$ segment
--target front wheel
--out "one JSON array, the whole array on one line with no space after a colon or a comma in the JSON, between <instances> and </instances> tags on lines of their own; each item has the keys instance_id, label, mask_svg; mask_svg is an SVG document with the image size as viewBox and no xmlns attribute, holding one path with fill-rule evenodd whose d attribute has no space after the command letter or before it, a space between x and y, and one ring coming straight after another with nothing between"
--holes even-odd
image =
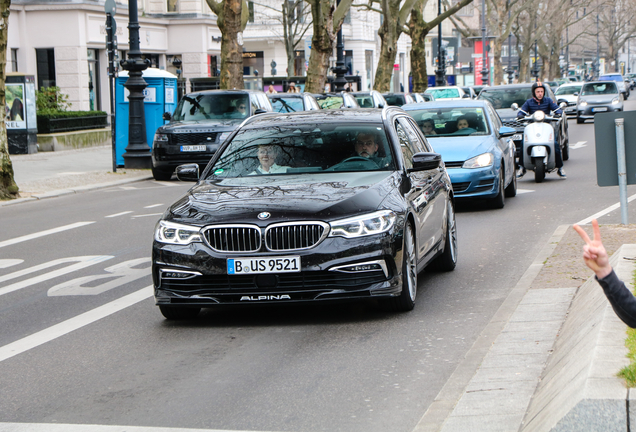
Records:
<instances>
[{"instance_id":1,"label":"front wheel","mask_svg":"<svg viewBox=\"0 0 636 432\"><path fill-rule=\"evenodd\" d=\"M417 291L417 264L415 243L415 239L413 229L411 223L407 223L404 233L403 262L402 269L402 290L399 296L392 298L386 300L384 304L389 310L396 312L405 312L410 311L414 308Z\"/></svg>"},{"instance_id":2,"label":"front wheel","mask_svg":"<svg viewBox=\"0 0 636 432\"><path fill-rule=\"evenodd\" d=\"M155 180L160 181L167 181L171 180L171 179L173 172L172 170L162 170L153 166L152 169L152 173Z\"/></svg>"},{"instance_id":3,"label":"front wheel","mask_svg":"<svg viewBox=\"0 0 636 432\"><path fill-rule=\"evenodd\" d=\"M451 271L455 269L457 262L457 232L454 208L453 203L449 201L448 203L446 233L446 237L443 251L441 255L434 259L428 267L428 270L437 271Z\"/></svg>"},{"instance_id":4,"label":"front wheel","mask_svg":"<svg viewBox=\"0 0 636 432\"><path fill-rule=\"evenodd\" d=\"M500 169L499 181L498 188L498 193L495 198L491 199L491 204L492 208L499 209L503 208L505 205L505 201L504 180L503 169Z\"/></svg>"},{"instance_id":5,"label":"front wheel","mask_svg":"<svg viewBox=\"0 0 636 432\"><path fill-rule=\"evenodd\" d=\"M535 181L536 183L540 183L544 180L545 176L545 167L543 162L543 158L534 158L533 160L535 176Z\"/></svg>"},{"instance_id":6,"label":"front wheel","mask_svg":"<svg viewBox=\"0 0 636 432\"><path fill-rule=\"evenodd\" d=\"M577 113L577 119L576 117L577 124L581 124L584 123L584 119L580 118L580 117Z\"/></svg>"},{"instance_id":7,"label":"front wheel","mask_svg":"<svg viewBox=\"0 0 636 432\"><path fill-rule=\"evenodd\" d=\"M517 179L516 172L513 172L513 178L509 185L506 187L505 192L505 196L508 197L515 197L517 193Z\"/></svg>"}]
</instances>

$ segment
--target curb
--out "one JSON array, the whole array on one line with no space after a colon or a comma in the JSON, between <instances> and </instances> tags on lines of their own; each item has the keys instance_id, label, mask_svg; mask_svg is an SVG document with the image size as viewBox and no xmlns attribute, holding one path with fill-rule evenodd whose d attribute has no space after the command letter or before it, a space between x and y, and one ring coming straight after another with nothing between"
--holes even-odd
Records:
<instances>
[{"instance_id":1,"label":"curb","mask_svg":"<svg viewBox=\"0 0 636 432\"><path fill-rule=\"evenodd\" d=\"M0 207L15 205L28 202L38 201L44 199L57 197L102 189L131 183L144 181L153 179L153 175L147 175L149 176L138 177L110 182L104 183L99 183L90 185L80 186L73 188L51 191L40 194L32 195L31 197L14 199L15 200L0 201Z\"/></svg>"}]
</instances>

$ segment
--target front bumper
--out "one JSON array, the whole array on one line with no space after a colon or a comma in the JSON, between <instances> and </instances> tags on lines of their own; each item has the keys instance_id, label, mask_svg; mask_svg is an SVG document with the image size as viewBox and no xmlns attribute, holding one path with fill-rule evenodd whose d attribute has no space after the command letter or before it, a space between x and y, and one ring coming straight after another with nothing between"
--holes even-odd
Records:
<instances>
[{"instance_id":1,"label":"front bumper","mask_svg":"<svg viewBox=\"0 0 636 432\"><path fill-rule=\"evenodd\" d=\"M610 104L594 104L596 105L589 104L585 106L577 105L577 117L584 119L593 119L596 113L609 112L614 112L623 111L623 104Z\"/></svg>"},{"instance_id":2,"label":"front bumper","mask_svg":"<svg viewBox=\"0 0 636 432\"><path fill-rule=\"evenodd\" d=\"M449 168L447 171L452 183L454 196L459 199L464 198L493 198L499 193L499 173L493 165L489 167L473 169L459 168Z\"/></svg>"},{"instance_id":3,"label":"front bumper","mask_svg":"<svg viewBox=\"0 0 636 432\"><path fill-rule=\"evenodd\" d=\"M194 243L187 246L177 246L154 242L152 272L156 304L202 307L224 304L255 304L292 303L328 300L340 300L397 296L401 293L402 245L402 235L401 231L356 239L346 239L338 237L328 237L312 249L287 252L220 253L213 250L205 243ZM302 271L294 273L276 273L227 275L227 259L242 257L278 257L282 256L300 256ZM346 264L377 262L383 263L380 269L350 272L340 269ZM171 272L182 272L186 275L182 278L166 277Z\"/></svg>"},{"instance_id":4,"label":"front bumper","mask_svg":"<svg viewBox=\"0 0 636 432\"><path fill-rule=\"evenodd\" d=\"M151 154L152 162L154 168L169 169L174 170L178 165L194 163L199 165L201 170L206 166L220 146L220 143L210 144L206 145L206 151L186 152L181 149L185 146L166 144L154 142Z\"/></svg>"}]
</instances>

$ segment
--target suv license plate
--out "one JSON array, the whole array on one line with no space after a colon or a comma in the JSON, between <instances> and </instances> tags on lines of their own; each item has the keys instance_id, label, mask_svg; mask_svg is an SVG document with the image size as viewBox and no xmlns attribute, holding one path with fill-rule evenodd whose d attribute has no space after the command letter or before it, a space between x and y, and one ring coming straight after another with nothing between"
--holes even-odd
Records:
<instances>
[{"instance_id":1,"label":"suv license plate","mask_svg":"<svg viewBox=\"0 0 636 432\"><path fill-rule=\"evenodd\" d=\"M195 152L204 151L208 150L206 145L183 145L185 146L181 146L181 151L184 152Z\"/></svg>"},{"instance_id":2,"label":"suv license plate","mask_svg":"<svg viewBox=\"0 0 636 432\"><path fill-rule=\"evenodd\" d=\"M284 257L247 258L227 258L227 269L228 275L245 274L277 273L300 272L301 268L300 256L288 256Z\"/></svg>"},{"instance_id":3,"label":"suv license plate","mask_svg":"<svg viewBox=\"0 0 636 432\"><path fill-rule=\"evenodd\" d=\"M516 134L512 136L512 140L515 141L521 141L522 139L522 135L520 134Z\"/></svg>"},{"instance_id":4,"label":"suv license plate","mask_svg":"<svg viewBox=\"0 0 636 432\"><path fill-rule=\"evenodd\" d=\"M594 108L593 107L592 112L603 112L607 111L607 108L605 107L600 107L596 108Z\"/></svg>"}]
</instances>

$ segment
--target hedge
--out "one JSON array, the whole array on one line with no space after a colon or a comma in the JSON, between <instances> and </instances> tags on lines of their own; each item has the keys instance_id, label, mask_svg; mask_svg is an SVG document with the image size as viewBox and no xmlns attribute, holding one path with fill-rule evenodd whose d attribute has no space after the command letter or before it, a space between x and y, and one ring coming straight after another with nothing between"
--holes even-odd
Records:
<instances>
[{"instance_id":1,"label":"hedge","mask_svg":"<svg viewBox=\"0 0 636 432\"><path fill-rule=\"evenodd\" d=\"M49 133L64 132L89 129L104 128L107 126L107 113L102 111L61 111L46 109L37 112L37 121L38 133L44 134Z\"/></svg>"}]
</instances>

